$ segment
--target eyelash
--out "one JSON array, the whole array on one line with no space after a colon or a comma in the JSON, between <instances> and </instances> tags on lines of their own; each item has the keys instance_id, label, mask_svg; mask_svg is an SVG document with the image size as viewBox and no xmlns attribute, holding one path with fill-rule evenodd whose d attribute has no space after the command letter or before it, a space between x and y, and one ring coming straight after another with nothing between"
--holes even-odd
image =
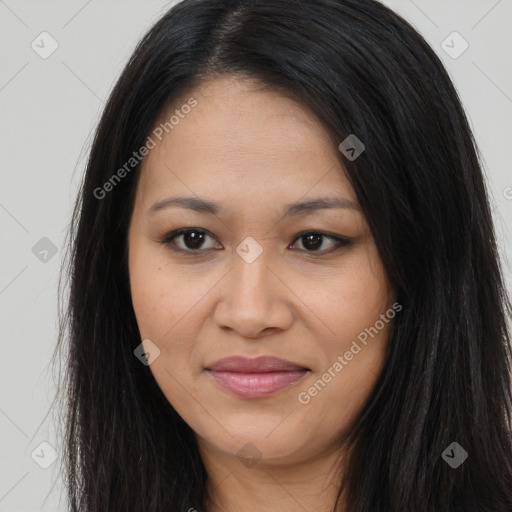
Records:
<instances>
[{"instance_id":1,"label":"eyelash","mask_svg":"<svg viewBox=\"0 0 512 512\"><path fill-rule=\"evenodd\" d=\"M200 253L219 249L182 249L173 244L176 238L187 233L196 232L202 233L214 238L213 235L206 230L199 228L182 228L168 233L161 242L165 246L170 250L174 252L184 254L188 256L200 256ZM294 243L298 240L308 235L318 235L323 237L322 242L324 238L330 240L337 242L337 246L330 250L316 251L303 249L302 251L314 255L328 255L350 244L350 240L342 237L331 235L322 231L312 230L299 233L294 239Z\"/></svg>"}]
</instances>

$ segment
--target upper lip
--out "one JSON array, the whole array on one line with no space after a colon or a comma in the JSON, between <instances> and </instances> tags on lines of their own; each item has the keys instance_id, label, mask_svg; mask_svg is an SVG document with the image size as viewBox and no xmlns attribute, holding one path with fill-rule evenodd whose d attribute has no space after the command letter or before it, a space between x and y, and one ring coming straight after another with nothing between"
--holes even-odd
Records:
<instances>
[{"instance_id":1,"label":"upper lip","mask_svg":"<svg viewBox=\"0 0 512 512\"><path fill-rule=\"evenodd\" d=\"M267 372L290 371L309 370L305 367L273 356L262 356L255 358L249 358L242 356L234 356L221 359L207 366L206 370L217 371L235 372L242 373L262 373Z\"/></svg>"}]
</instances>

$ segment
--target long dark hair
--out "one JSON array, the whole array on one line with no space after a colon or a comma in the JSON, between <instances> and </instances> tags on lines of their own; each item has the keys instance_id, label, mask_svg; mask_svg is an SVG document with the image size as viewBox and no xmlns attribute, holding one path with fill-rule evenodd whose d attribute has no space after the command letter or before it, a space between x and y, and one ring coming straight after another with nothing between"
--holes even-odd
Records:
<instances>
[{"instance_id":1,"label":"long dark hair","mask_svg":"<svg viewBox=\"0 0 512 512\"><path fill-rule=\"evenodd\" d=\"M168 402L150 372L132 353L141 341L131 302L127 262L127 234L139 166L135 166L101 199L97 191L143 146L162 110L205 80L226 74L253 79L304 104L322 121L336 145L354 133L367 149L354 161L338 153L368 222L388 276L395 285L402 311L396 316L383 370L361 413L354 422L347 441L350 455L339 490L345 489L350 512L502 512L512 511L511 370L511 337L506 324L512 308L504 286L487 193L473 136L453 85L436 54L409 24L375 0L186 0L172 7L140 42L111 93L96 133L72 219L68 264L62 268L70 278L69 300L62 316L58 348L66 354L61 391L66 401L65 434L65 465L70 506L73 512L204 510L208 483L193 432ZM467 460L454 470L441 455L455 441L469 454Z\"/></svg>"}]
</instances>

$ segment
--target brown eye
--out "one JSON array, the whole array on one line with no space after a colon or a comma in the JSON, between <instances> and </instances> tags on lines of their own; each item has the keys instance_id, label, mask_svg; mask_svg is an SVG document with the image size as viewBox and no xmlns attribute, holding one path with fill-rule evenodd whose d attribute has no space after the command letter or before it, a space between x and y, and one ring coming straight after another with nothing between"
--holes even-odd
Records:
<instances>
[{"instance_id":1,"label":"brown eye","mask_svg":"<svg viewBox=\"0 0 512 512\"><path fill-rule=\"evenodd\" d=\"M183 228L170 233L160 242L173 251L191 255L198 255L209 250L222 249L221 244L216 244L215 239L210 233L203 229L197 228ZM331 253L342 247L350 244L349 240L344 238L317 231L302 232L294 239L302 245L298 249L304 252L321 255Z\"/></svg>"},{"instance_id":2,"label":"brown eye","mask_svg":"<svg viewBox=\"0 0 512 512\"><path fill-rule=\"evenodd\" d=\"M162 241L163 244L167 246L172 250L180 252L201 252L202 250L215 249L220 247L210 244L205 247L205 243L210 237L213 241L213 237L205 230L197 228L183 228L169 233Z\"/></svg>"},{"instance_id":3,"label":"brown eye","mask_svg":"<svg viewBox=\"0 0 512 512\"><path fill-rule=\"evenodd\" d=\"M304 250L307 252L329 253L341 247L350 244L349 240L339 237L316 231L312 231L308 232L302 233L295 239L300 241L303 247L298 249Z\"/></svg>"}]
</instances>

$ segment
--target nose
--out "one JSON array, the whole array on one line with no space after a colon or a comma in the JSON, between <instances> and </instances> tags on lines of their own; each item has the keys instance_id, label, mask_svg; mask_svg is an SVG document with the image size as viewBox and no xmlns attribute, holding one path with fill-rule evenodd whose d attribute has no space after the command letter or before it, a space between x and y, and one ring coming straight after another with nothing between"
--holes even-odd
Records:
<instances>
[{"instance_id":1,"label":"nose","mask_svg":"<svg viewBox=\"0 0 512 512\"><path fill-rule=\"evenodd\" d=\"M221 295L215 311L214 320L221 329L235 331L239 336L256 339L290 328L294 318L291 298L293 294L283 281L284 281L272 267L268 258L264 256L265 251L254 262L248 263L236 253L233 254L233 265L231 270L220 288Z\"/></svg>"}]
</instances>

